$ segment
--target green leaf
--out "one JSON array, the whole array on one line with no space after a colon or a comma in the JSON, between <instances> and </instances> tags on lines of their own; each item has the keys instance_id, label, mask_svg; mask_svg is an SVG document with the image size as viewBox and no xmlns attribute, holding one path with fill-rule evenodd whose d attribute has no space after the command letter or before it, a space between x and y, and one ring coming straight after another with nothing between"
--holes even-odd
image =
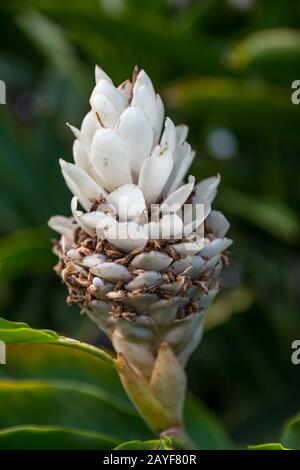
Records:
<instances>
[{"instance_id":1,"label":"green leaf","mask_svg":"<svg viewBox=\"0 0 300 470\"><path fill-rule=\"evenodd\" d=\"M116 444L116 440L95 432L89 432L76 429L52 426L45 427L43 426L29 426L23 427L19 426L0 430L0 450L88 450L105 450L112 449Z\"/></svg>"},{"instance_id":2,"label":"green leaf","mask_svg":"<svg viewBox=\"0 0 300 470\"><path fill-rule=\"evenodd\" d=\"M55 344L63 347L82 350L107 362L112 365L114 364L112 356L100 349L88 344L72 339L61 336L54 332L49 330L38 330L31 328L25 323L19 323L13 322L0 318L0 339L6 343L10 344L27 343Z\"/></svg>"},{"instance_id":3,"label":"green leaf","mask_svg":"<svg viewBox=\"0 0 300 470\"><path fill-rule=\"evenodd\" d=\"M102 396L127 412L131 414L137 414L121 385L119 377L116 370L109 361L103 361L101 357L94 355L83 349L67 348L62 348L56 344L7 344L6 365L0 368L0 378L17 380L21 379L48 380L61 380L84 383L92 385L98 388Z\"/></svg>"},{"instance_id":4,"label":"green leaf","mask_svg":"<svg viewBox=\"0 0 300 470\"><path fill-rule=\"evenodd\" d=\"M248 449L251 450L290 450L282 446L282 444L278 443L268 443L266 444L256 445L252 445L248 446Z\"/></svg>"},{"instance_id":5,"label":"green leaf","mask_svg":"<svg viewBox=\"0 0 300 470\"><path fill-rule=\"evenodd\" d=\"M0 428L6 428L29 425L40 426L55 426L79 429L86 431L99 433L119 442L130 439L148 439L152 437L151 433L137 416L127 412L102 394L98 387L78 382L51 380L47 381L27 380L12 381L2 379L0 383L0 399L1 405Z\"/></svg>"},{"instance_id":6,"label":"green leaf","mask_svg":"<svg viewBox=\"0 0 300 470\"><path fill-rule=\"evenodd\" d=\"M1 318L0 323L0 339L5 337L8 343L7 350L7 365L0 368L0 377L19 380L15 382L1 381L0 391L6 390L6 398L9 405L13 403L14 394L27 397L26 401L18 402L21 410L17 411L12 404L14 411L12 418L26 412L26 406L35 409L35 396L39 387L44 390L46 396L50 394L47 387L54 388L59 395L62 404L65 399L67 406L82 399L75 397L76 393L84 394L84 398L92 390L108 403L108 408L104 410L109 414L109 403L112 407L112 421L115 407L136 421L136 433L134 437L139 439L147 432L151 435L129 402L121 385L111 356L96 347L61 337L55 333L45 330L34 330L24 323L15 323ZM194 398L189 396L186 406L185 415L188 432L193 442L201 448L214 449L232 448L233 444L218 421L208 409ZM36 424L43 425L48 424L81 427L81 420L71 421L67 416L66 421L57 421L54 413L53 417L54 421L30 421L26 424ZM24 424L24 421L0 422L0 426L9 427ZM14 393L8 394L7 389L10 383ZM33 379L32 382L24 382L19 379ZM23 344L13 344L20 339ZM99 430L106 433L106 427ZM96 425L92 430L99 431ZM94 418L91 407L90 415ZM101 406L95 405L100 410ZM29 344L33 340L35 344ZM126 434L126 440L130 437Z\"/></svg>"},{"instance_id":7,"label":"green leaf","mask_svg":"<svg viewBox=\"0 0 300 470\"><path fill-rule=\"evenodd\" d=\"M187 431L191 439L199 449L214 450L230 449L234 447L234 445L224 429L218 420L210 410L198 400L196 399L190 394L187 399L185 411L185 422L187 429Z\"/></svg>"},{"instance_id":8,"label":"green leaf","mask_svg":"<svg viewBox=\"0 0 300 470\"><path fill-rule=\"evenodd\" d=\"M284 427L283 434L281 440L283 444L284 445L289 448L294 449L300 449L300 414L290 419Z\"/></svg>"},{"instance_id":9,"label":"green leaf","mask_svg":"<svg viewBox=\"0 0 300 470\"><path fill-rule=\"evenodd\" d=\"M59 341L59 335L53 331L47 330L38 330L30 328L26 323L20 322L12 322L2 318L0 318L0 340L1 340L8 344L11 343L54 343Z\"/></svg>"},{"instance_id":10,"label":"green leaf","mask_svg":"<svg viewBox=\"0 0 300 470\"><path fill-rule=\"evenodd\" d=\"M134 440L136 441L131 441L123 443L116 447L115 448L114 450L157 450L162 448L160 447L161 443L159 440L146 441L142 441Z\"/></svg>"},{"instance_id":11,"label":"green leaf","mask_svg":"<svg viewBox=\"0 0 300 470\"><path fill-rule=\"evenodd\" d=\"M170 438L168 437L164 437L164 438L160 440L140 441L131 441L123 443L117 446L114 450L171 450L172 448L172 442Z\"/></svg>"}]
</instances>

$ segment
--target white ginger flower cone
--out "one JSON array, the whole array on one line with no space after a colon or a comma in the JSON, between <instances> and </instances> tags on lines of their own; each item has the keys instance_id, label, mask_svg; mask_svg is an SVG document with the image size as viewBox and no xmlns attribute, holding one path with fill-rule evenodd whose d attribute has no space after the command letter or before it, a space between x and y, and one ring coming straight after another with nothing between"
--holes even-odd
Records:
<instances>
[{"instance_id":1,"label":"white ginger flower cone","mask_svg":"<svg viewBox=\"0 0 300 470\"><path fill-rule=\"evenodd\" d=\"M63 176L68 187L74 196L71 205L72 217L53 216L49 222L50 227L62 235L54 248L59 260L56 270L68 288L68 303L76 303L109 336L116 351L125 358L131 368L146 380L157 384L158 370L164 374L167 369L161 365L161 357L173 357L176 364L184 366L201 340L204 316L210 303L217 293L220 285L219 274L226 260L224 252L233 241L225 237L230 225L221 212L210 210L221 177L215 176L196 184L193 176L183 182L195 155L186 141L188 130L185 125L175 126L169 117L165 118L162 100L155 92L151 81L145 71L135 68L132 80L127 80L117 87L100 67L96 67L96 85L90 97L91 109L83 120L80 130L70 126L75 136L73 149L74 163L60 161ZM159 353L168 344L169 353ZM159 363L154 365L159 354Z\"/></svg>"}]
</instances>

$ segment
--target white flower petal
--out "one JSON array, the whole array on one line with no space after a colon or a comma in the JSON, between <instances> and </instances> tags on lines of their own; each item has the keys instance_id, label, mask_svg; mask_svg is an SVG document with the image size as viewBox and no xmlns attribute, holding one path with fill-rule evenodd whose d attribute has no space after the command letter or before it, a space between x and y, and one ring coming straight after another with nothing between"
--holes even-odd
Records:
<instances>
[{"instance_id":1,"label":"white flower petal","mask_svg":"<svg viewBox=\"0 0 300 470\"><path fill-rule=\"evenodd\" d=\"M101 300L105 300L107 305L111 306L110 305L107 301L107 293L111 292L113 290L113 286L114 285L109 282L104 282L101 278L97 277L94 277L92 283L97 288L93 290L93 296ZM92 305L94 301L90 301L92 302L88 305ZM91 266L92 267L96 265Z\"/></svg>"},{"instance_id":2,"label":"white flower petal","mask_svg":"<svg viewBox=\"0 0 300 470\"><path fill-rule=\"evenodd\" d=\"M210 204L194 204L184 208L184 236L189 236L192 232L197 231L198 236L204 236L204 227L203 223L209 215L211 208Z\"/></svg>"},{"instance_id":3,"label":"white flower petal","mask_svg":"<svg viewBox=\"0 0 300 470\"><path fill-rule=\"evenodd\" d=\"M84 140L90 145L97 129L101 127L100 123L97 118L95 112L91 110L87 113L82 122L81 127L81 133L84 137Z\"/></svg>"},{"instance_id":4,"label":"white flower petal","mask_svg":"<svg viewBox=\"0 0 300 470\"><path fill-rule=\"evenodd\" d=\"M132 82L128 79L127 79L118 86L118 89L119 93L123 100L124 104L126 107L129 106L130 101L132 92Z\"/></svg>"},{"instance_id":5,"label":"white flower petal","mask_svg":"<svg viewBox=\"0 0 300 470\"><path fill-rule=\"evenodd\" d=\"M54 216L49 219L48 224L49 227L67 238L67 239L71 240L73 239L74 225L71 219L63 216Z\"/></svg>"},{"instance_id":6,"label":"white flower petal","mask_svg":"<svg viewBox=\"0 0 300 470\"><path fill-rule=\"evenodd\" d=\"M141 269L145 271L162 271L166 269L171 263L173 261L171 257L163 253L155 251L151 251L147 253L142 253L138 255L133 259L131 264L137 269Z\"/></svg>"},{"instance_id":7,"label":"white flower petal","mask_svg":"<svg viewBox=\"0 0 300 470\"><path fill-rule=\"evenodd\" d=\"M71 201L71 208L72 214L74 218L77 223L85 232L91 236L94 236L95 234L95 230L87 225L85 225L83 221L81 219L84 213L81 211L77 209L78 202L78 198L75 196L74 196Z\"/></svg>"},{"instance_id":8,"label":"white flower petal","mask_svg":"<svg viewBox=\"0 0 300 470\"><path fill-rule=\"evenodd\" d=\"M136 311L140 313L144 313L150 306L152 304L158 300L158 298L156 294L152 293L131 293L129 292L126 299L128 305L135 309Z\"/></svg>"},{"instance_id":9,"label":"white flower petal","mask_svg":"<svg viewBox=\"0 0 300 470\"><path fill-rule=\"evenodd\" d=\"M160 238L160 224L159 222L151 221L150 222L143 225L143 229L147 234L149 239L155 240Z\"/></svg>"},{"instance_id":10,"label":"white flower petal","mask_svg":"<svg viewBox=\"0 0 300 470\"><path fill-rule=\"evenodd\" d=\"M129 253L134 250L145 247L147 243L148 238L146 233L140 225L134 222L121 222L111 226L105 231L105 235L108 241L114 245L118 249L124 252Z\"/></svg>"},{"instance_id":11,"label":"white flower petal","mask_svg":"<svg viewBox=\"0 0 300 470\"><path fill-rule=\"evenodd\" d=\"M95 79L96 83L101 79L105 79L109 82L112 83L112 81L110 77L104 71L100 66L96 65L95 68Z\"/></svg>"},{"instance_id":12,"label":"white flower petal","mask_svg":"<svg viewBox=\"0 0 300 470\"><path fill-rule=\"evenodd\" d=\"M188 133L188 128L186 125L182 124L177 126L176 127L176 146L181 146L179 145L183 144L187 137Z\"/></svg>"},{"instance_id":13,"label":"white flower petal","mask_svg":"<svg viewBox=\"0 0 300 470\"><path fill-rule=\"evenodd\" d=\"M106 238L106 234L108 229L112 227L114 227L117 222L114 217L110 214L102 212L102 216L98 223L96 227L96 230L97 238L103 240Z\"/></svg>"},{"instance_id":14,"label":"white flower petal","mask_svg":"<svg viewBox=\"0 0 300 470\"><path fill-rule=\"evenodd\" d=\"M140 174L138 185L143 192L147 204L154 203L160 195L169 176L172 170L173 164L173 160L171 152L167 150L162 151L158 145L149 157L144 162Z\"/></svg>"},{"instance_id":15,"label":"white flower petal","mask_svg":"<svg viewBox=\"0 0 300 470\"><path fill-rule=\"evenodd\" d=\"M79 216L80 220L80 222L94 230L94 234L96 234L96 228L101 221L102 223L103 217L107 216L103 213L99 211L92 211Z\"/></svg>"},{"instance_id":16,"label":"white flower petal","mask_svg":"<svg viewBox=\"0 0 300 470\"><path fill-rule=\"evenodd\" d=\"M141 69L138 73L134 84L133 90L133 94L136 94L141 87L146 87L146 88L154 98L155 93L154 88L152 82L150 78L145 71L146 70Z\"/></svg>"},{"instance_id":17,"label":"white flower petal","mask_svg":"<svg viewBox=\"0 0 300 470\"><path fill-rule=\"evenodd\" d=\"M94 253L91 255L86 256L81 260L80 264L85 267L90 268L94 266L99 265L100 263L105 261L105 257L101 254ZM94 278L93 283L95 286L97 283L98 282L94 280L98 278ZM103 281L102 284L103 286Z\"/></svg>"},{"instance_id":18,"label":"white flower petal","mask_svg":"<svg viewBox=\"0 0 300 470\"><path fill-rule=\"evenodd\" d=\"M132 278L132 276L126 267L122 265L111 262L105 262L91 268L90 271L97 276L103 279L107 280L111 282L116 283L120 281L129 282Z\"/></svg>"},{"instance_id":19,"label":"white flower petal","mask_svg":"<svg viewBox=\"0 0 300 470\"><path fill-rule=\"evenodd\" d=\"M98 185L95 182L83 169L73 164L67 162L63 160L60 160L61 169L67 185L72 193L77 196L81 205L88 211L92 204L90 199L94 198L98 198L106 195L106 192Z\"/></svg>"},{"instance_id":20,"label":"white flower petal","mask_svg":"<svg viewBox=\"0 0 300 470\"><path fill-rule=\"evenodd\" d=\"M105 188L105 183L95 168L91 161L88 153L85 146L77 138L73 144L73 155L75 164L79 167L86 171L92 178L101 188Z\"/></svg>"},{"instance_id":21,"label":"white flower petal","mask_svg":"<svg viewBox=\"0 0 300 470\"><path fill-rule=\"evenodd\" d=\"M218 263L219 263L221 256L221 254L214 256L211 258L203 258L205 261L204 271L207 271L214 270ZM202 256L199 253L198 257Z\"/></svg>"},{"instance_id":22,"label":"white flower petal","mask_svg":"<svg viewBox=\"0 0 300 470\"><path fill-rule=\"evenodd\" d=\"M107 331L107 319L111 310L111 304L108 303L104 301L96 300L92 300L89 304L89 308L85 307L83 309L84 313L86 313L91 320L96 323L96 324L101 330L106 331Z\"/></svg>"},{"instance_id":23,"label":"white flower petal","mask_svg":"<svg viewBox=\"0 0 300 470\"><path fill-rule=\"evenodd\" d=\"M145 288L150 287L156 285L160 282L161 278L160 274L154 271L146 271L146 272L138 274L136 277L125 286L127 290L133 290L131 291L138 289L145 287Z\"/></svg>"},{"instance_id":24,"label":"white flower petal","mask_svg":"<svg viewBox=\"0 0 300 470\"><path fill-rule=\"evenodd\" d=\"M124 184L132 182L131 174L128 160L122 140L115 130L109 129L99 129L96 133L91 146L91 158L92 162L102 178L106 183L106 187L111 191Z\"/></svg>"},{"instance_id":25,"label":"white flower petal","mask_svg":"<svg viewBox=\"0 0 300 470\"><path fill-rule=\"evenodd\" d=\"M87 151L86 152L85 147L80 140L76 139L75 138L73 145L73 153L74 163L81 168L88 172L88 161L89 159Z\"/></svg>"},{"instance_id":26,"label":"white flower petal","mask_svg":"<svg viewBox=\"0 0 300 470\"><path fill-rule=\"evenodd\" d=\"M206 265L205 261L201 256L195 255L191 258L192 268L189 273L189 276L190 274L191 278L195 278L199 277L200 274L205 271L206 267Z\"/></svg>"},{"instance_id":27,"label":"white flower petal","mask_svg":"<svg viewBox=\"0 0 300 470\"><path fill-rule=\"evenodd\" d=\"M209 243L206 247L202 249L199 253L202 257L213 257L219 254L228 248L233 242L231 239L225 238L221 238L223 239L215 239Z\"/></svg>"},{"instance_id":28,"label":"white flower petal","mask_svg":"<svg viewBox=\"0 0 300 470\"><path fill-rule=\"evenodd\" d=\"M156 303L152 304L148 311L152 318L158 326L168 325L175 319L179 309L183 307L188 303L188 299L181 297L170 297L172 298L158 300Z\"/></svg>"},{"instance_id":29,"label":"white flower petal","mask_svg":"<svg viewBox=\"0 0 300 470\"><path fill-rule=\"evenodd\" d=\"M66 255L74 261L77 261L81 259L81 256L79 252L75 249L71 248L71 249L67 251Z\"/></svg>"},{"instance_id":30,"label":"white flower petal","mask_svg":"<svg viewBox=\"0 0 300 470\"><path fill-rule=\"evenodd\" d=\"M158 141L158 135L159 119L157 106L156 99L155 95L144 85L143 85L136 89L136 92L134 88L134 90L131 105L141 108L149 118L153 131L154 142Z\"/></svg>"},{"instance_id":31,"label":"white flower petal","mask_svg":"<svg viewBox=\"0 0 300 470\"><path fill-rule=\"evenodd\" d=\"M154 147L158 142L161 135L164 119L164 106L161 97L157 93L155 100L156 104L157 120L157 124L155 129L154 142L153 140Z\"/></svg>"},{"instance_id":32,"label":"white flower petal","mask_svg":"<svg viewBox=\"0 0 300 470\"><path fill-rule=\"evenodd\" d=\"M179 353L177 357L180 363L184 366L185 366L189 358L194 351L197 347L200 342L203 335L203 324L204 324L202 311L195 314L194 313L196 321L198 322L193 324L193 331L192 329L193 334L191 334L189 340L185 345L181 352ZM165 340L169 339L170 338L165 338Z\"/></svg>"},{"instance_id":33,"label":"white flower petal","mask_svg":"<svg viewBox=\"0 0 300 470\"><path fill-rule=\"evenodd\" d=\"M178 254L183 255L193 255L199 253L204 247L204 246L208 244L208 240L202 238L192 242L185 242L177 244L173 244L172 246Z\"/></svg>"},{"instance_id":34,"label":"white flower petal","mask_svg":"<svg viewBox=\"0 0 300 470\"><path fill-rule=\"evenodd\" d=\"M183 180L193 160L195 154L191 150L191 146L185 141L183 144L176 148L174 155L174 163L172 172L166 185L164 189L164 196L176 190Z\"/></svg>"},{"instance_id":35,"label":"white flower petal","mask_svg":"<svg viewBox=\"0 0 300 470\"><path fill-rule=\"evenodd\" d=\"M90 99L90 104L93 111L96 115L98 120L102 127L114 128L118 120L120 114L114 106L108 97L102 94L98 94Z\"/></svg>"},{"instance_id":36,"label":"white flower petal","mask_svg":"<svg viewBox=\"0 0 300 470\"><path fill-rule=\"evenodd\" d=\"M223 238L226 234L229 229L230 225L228 221L222 213L218 211L212 210L205 223L208 231L212 232L217 238Z\"/></svg>"},{"instance_id":37,"label":"white flower petal","mask_svg":"<svg viewBox=\"0 0 300 470\"><path fill-rule=\"evenodd\" d=\"M192 175L191 177L190 175L188 183L180 187L169 195L163 202L161 205L161 209L162 213L177 212L187 200L192 192L194 187L195 179Z\"/></svg>"},{"instance_id":38,"label":"white flower petal","mask_svg":"<svg viewBox=\"0 0 300 470\"><path fill-rule=\"evenodd\" d=\"M183 225L182 219L176 214L172 213L173 214L168 214L163 216L160 221L160 235L162 239L181 239L182 237Z\"/></svg>"},{"instance_id":39,"label":"white flower petal","mask_svg":"<svg viewBox=\"0 0 300 470\"><path fill-rule=\"evenodd\" d=\"M170 267L171 272L177 275L182 273L185 272L190 272L192 269L193 260L193 256L189 255L187 255L182 259L174 261Z\"/></svg>"},{"instance_id":40,"label":"white flower petal","mask_svg":"<svg viewBox=\"0 0 300 470\"><path fill-rule=\"evenodd\" d=\"M201 296L199 303L199 307L205 311L207 310L211 303L218 293L219 291L219 289L210 289L208 293Z\"/></svg>"},{"instance_id":41,"label":"white flower petal","mask_svg":"<svg viewBox=\"0 0 300 470\"><path fill-rule=\"evenodd\" d=\"M144 197L142 192L139 187L133 184L128 184L121 186L107 196L107 202L111 204L115 209L121 221L128 221L140 216L146 209Z\"/></svg>"},{"instance_id":42,"label":"white flower petal","mask_svg":"<svg viewBox=\"0 0 300 470\"><path fill-rule=\"evenodd\" d=\"M164 292L170 294L175 295L183 288L184 284L184 278L182 275L181 279L171 283L166 283L159 286L159 289Z\"/></svg>"},{"instance_id":43,"label":"white flower petal","mask_svg":"<svg viewBox=\"0 0 300 470\"><path fill-rule=\"evenodd\" d=\"M163 149L165 147L169 149L172 153L175 151L176 143L176 130L173 122L168 116L165 121L165 126L164 131L161 138L160 145Z\"/></svg>"},{"instance_id":44,"label":"white flower petal","mask_svg":"<svg viewBox=\"0 0 300 470\"><path fill-rule=\"evenodd\" d=\"M204 203L211 204L217 193L217 188L220 182L220 175L215 176L217 177L211 177L204 180L197 184L195 188L195 194L192 199L193 202L199 204Z\"/></svg>"},{"instance_id":45,"label":"white flower petal","mask_svg":"<svg viewBox=\"0 0 300 470\"><path fill-rule=\"evenodd\" d=\"M121 115L116 129L118 133L127 147L130 165L133 177L137 180L143 163L145 158L149 156L152 148L153 137L153 133L150 121L142 109L135 107L128 107Z\"/></svg>"},{"instance_id":46,"label":"white flower petal","mask_svg":"<svg viewBox=\"0 0 300 470\"><path fill-rule=\"evenodd\" d=\"M79 129L72 125L67 122L66 124L72 132L76 139L80 140L85 146L87 143L82 133Z\"/></svg>"},{"instance_id":47,"label":"white flower petal","mask_svg":"<svg viewBox=\"0 0 300 470\"><path fill-rule=\"evenodd\" d=\"M92 93L90 102L91 100L92 102L94 98L98 96L105 96L110 102L114 108L117 112L119 115L124 109L124 103L122 98L118 90L112 83L105 79L100 79L97 83L97 84Z\"/></svg>"}]
</instances>

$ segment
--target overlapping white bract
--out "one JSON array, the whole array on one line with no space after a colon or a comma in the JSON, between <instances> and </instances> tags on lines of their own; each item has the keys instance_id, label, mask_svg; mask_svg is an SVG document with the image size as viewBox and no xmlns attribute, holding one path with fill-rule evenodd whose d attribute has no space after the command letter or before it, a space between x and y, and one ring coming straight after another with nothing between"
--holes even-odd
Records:
<instances>
[{"instance_id":1,"label":"overlapping white bract","mask_svg":"<svg viewBox=\"0 0 300 470\"><path fill-rule=\"evenodd\" d=\"M140 246L149 238L174 238L193 237L193 244L200 234L195 231L203 223L203 219L183 226L181 209L194 190L193 199L195 203L206 205L205 216L210 213L210 205L216 193L219 177L215 177L194 187L195 179L190 176L187 184L182 183L195 155L186 140L188 129L183 125L175 126L170 118L164 119L164 109L161 99L155 92L151 81L143 69L135 74L134 84L128 80L118 87L114 86L111 80L100 68L96 67L96 85L90 97L91 109L83 120L80 130L70 126L76 138L73 146L74 164L60 160L62 173L69 188L84 209L90 211L93 201L103 196L111 207L109 217L106 210L100 208L85 215L77 210L75 199L72 204L72 212L79 225L90 234L96 234L100 238L106 238L122 251L130 252L134 246ZM160 202L161 220L154 221L145 216L149 207ZM136 229L137 242L132 243L132 232ZM55 224L55 220L49 224Z\"/></svg>"},{"instance_id":2,"label":"overlapping white bract","mask_svg":"<svg viewBox=\"0 0 300 470\"><path fill-rule=\"evenodd\" d=\"M132 81L126 80L117 88L100 68L96 66L96 84L90 99L91 109L83 120L80 130L70 126L76 138L73 147L74 163L60 162L62 173L67 185L74 196L71 205L73 220L59 216L52 217L48 224L61 235L59 254L63 268L60 275L72 293L75 278L70 283L68 276L78 276L91 283L88 288L93 298L81 303L82 308L110 337L117 352L123 353L132 364L148 376L151 372L160 343L167 342L183 365L200 341L204 314L219 289L218 277L223 265L221 254L233 242L225 237L230 225L220 212L211 210L211 205L216 195L220 176L209 178L195 185L195 178L191 176L184 181L195 154L186 140L188 130L185 125L175 126L169 117L165 118L163 105L145 71L134 72ZM92 239L106 240L124 255L122 263L104 253L97 252L84 256L73 234L78 226ZM169 252L163 245L148 249L150 239L173 239ZM149 219L149 210L155 204L154 217ZM126 260L126 255L138 249L130 259ZM183 213L182 209L188 200L190 204ZM114 311L115 306L119 306L118 315ZM85 211L78 208L78 201ZM128 322L128 311L131 317Z\"/></svg>"}]
</instances>

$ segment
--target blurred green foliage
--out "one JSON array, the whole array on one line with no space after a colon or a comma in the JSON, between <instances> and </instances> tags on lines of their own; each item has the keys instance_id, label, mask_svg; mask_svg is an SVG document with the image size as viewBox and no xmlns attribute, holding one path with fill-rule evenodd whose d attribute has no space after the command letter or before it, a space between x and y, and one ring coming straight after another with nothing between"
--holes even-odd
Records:
<instances>
[{"instance_id":1,"label":"blurred green foliage","mask_svg":"<svg viewBox=\"0 0 300 470\"><path fill-rule=\"evenodd\" d=\"M0 107L0 315L11 320L23 320L36 327L50 328L92 343L105 343L105 338L74 308L66 308L64 290L52 271L53 260L49 238L55 236L45 228L48 217L56 213L69 214L70 196L59 173L58 157L71 160L72 137L65 125L66 120L77 126L88 109L88 100L93 84L94 63L99 63L117 83L128 77L136 63L150 74L157 90L164 96L168 113L178 122L185 121L190 127L190 142L197 151L193 172L198 179L218 173L223 176L216 206L225 212L232 225L230 235L234 239L231 264L224 274L224 288L208 315L207 332L200 347L187 368L191 390L216 412L237 444L279 441L283 421L299 410L300 369L291 364L291 342L300 336L299 302L300 298L299 210L300 196L300 106L291 104L292 82L300 78L300 5L299 1L261 0L86 0L1 0L0 5L0 79L6 82L7 104ZM76 436L84 447L92 445L102 437L93 434ZM60 442L62 431L54 429L49 442ZM68 441L73 432L71 420L62 437ZM148 439L152 436L133 433L132 439ZM0 441L9 446L10 436L0 434ZM22 438L32 440L33 429L26 431Z\"/></svg>"}]
</instances>

